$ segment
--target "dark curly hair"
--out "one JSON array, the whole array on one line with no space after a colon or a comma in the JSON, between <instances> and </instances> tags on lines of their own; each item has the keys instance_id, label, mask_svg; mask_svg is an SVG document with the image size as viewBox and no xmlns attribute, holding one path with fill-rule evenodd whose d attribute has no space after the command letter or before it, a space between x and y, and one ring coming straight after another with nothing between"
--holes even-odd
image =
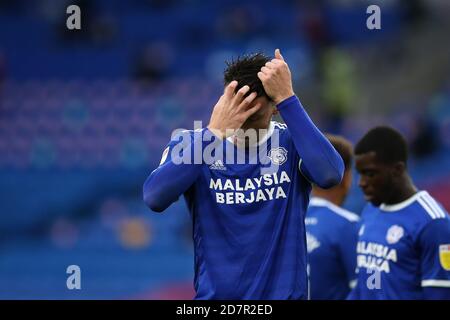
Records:
<instances>
[{"instance_id":1,"label":"dark curly hair","mask_svg":"<svg viewBox=\"0 0 450 320\"><path fill-rule=\"evenodd\" d=\"M270 100L270 98L265 91L262 83L258 77L257 74L260 70L271 58L261 53L256 53L254 54L244 55L226 62L227 66L224 72L224 83L226 85L235 79L238 83L236 92L245 85L249 85L250 89L247 95L252 92L256 92L258 97L265 96Z\"/></svg>"},{"instance_id":2,"label":"dark curly hair","mask_svg":"<svg viewBox=\"0 0 450 320\"><path fill-rule=\"evenodd\" d=\"M378 126L368 131L356 145L354 150L355 156L373 151L375 151L377 160L383 163L390 164L397 162L404 162L406 165L408 158L408 146L406 141L402 134L392 127L384 126Z\"/></svg>"}]
</instances>

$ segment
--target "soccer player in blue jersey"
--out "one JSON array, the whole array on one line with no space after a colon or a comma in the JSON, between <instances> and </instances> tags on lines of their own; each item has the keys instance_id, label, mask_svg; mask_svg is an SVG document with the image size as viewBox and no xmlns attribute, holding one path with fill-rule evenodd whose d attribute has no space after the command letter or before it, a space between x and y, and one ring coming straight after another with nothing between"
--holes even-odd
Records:
<instances>
[{"instance_id":1,"label":"soccer player in blue jersey","mask_svg":"<svg viewBox=\"0 0 450 320\"><path fill-rule=\"evenodd\" d=\"M154 211L161 212L183 194L193 221L193 234L195 257L195 280L196 299L307 299L306 246L304 220L312 182L326 189L341 182L343 171L342 159L330 143L312 122L293 91L290 69L277 49L273 60L260 53L243 57L229 63L224 74L225 90L215 106L208 126L198 130L182 132L172 138L163 154L160 166L152 172L145 182L143 190L144 201ZM286 124L271 121L272 116L279 111ZM258 129L256 141L243 134ZM201 161L189 161L198 154L198 149L202 154ZM237 154L244 155L244 163L235 160ZM219 158L221 149L226 157ZM214 156L211 160L206 154Z\"/></svg>"},{"instance_id":2,"label":"soccer player in blue jersey","mask_svg":"<svg viewBox=\"0 0 450 320\"><path fill-rule=\"evenodd\" d=\"M357 285L347 298L352 299L450 299L450 221L448 213L428 192L416 190L407 170L407 143L400 133L389 127L381 126L370 130L355 146L356 168L360 175L359 184L368 203L363 212L357 247Z\"/></svg>"},{"instance_id":3,"label":"soccer player in blue jersey","mask_svg":"<svg viewBox=\"0 0 450 320\"><path fill-rule=\"evenodd\" d=\"M313 186L311 198L305 221L307 236L308 262L310 285L310 299L315 300L332 300L345 299L355 283L356 253L356 245L358 237L358 226L359 216L341 207L350 189L352 181L352 169L353 147L351 143L343 137L327 134L326 136L343 159L345 169L343 178L340 184L329 189L323 189L318 186Z\"/></svg>"}]
</instances>

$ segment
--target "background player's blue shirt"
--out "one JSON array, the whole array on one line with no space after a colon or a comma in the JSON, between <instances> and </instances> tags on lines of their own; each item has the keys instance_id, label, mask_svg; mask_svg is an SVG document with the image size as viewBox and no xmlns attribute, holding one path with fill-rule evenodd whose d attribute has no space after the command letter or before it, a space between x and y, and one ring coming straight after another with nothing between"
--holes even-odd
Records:
<instances>
[{"instance_id":1,"label":"background player's blue shirt","mask_svg":"<svg viewBox=\"0 0 450 320\"><path fill-rule=\"evenodd\" d=\"M306 224L310 290L310 298L314 300L317 299L325 300L338 299L345 299L350 291L351 285L355 284L356 250L356 245L358 237L358 226L359 216L332 203L322 198L314 197L310 200L305 222Z\"/></svg>"},{"instance_id":2,"label":"background player's blue shirt","mask_svg":"<svg viewBox=\"0 0 450 320\"><path fill-rule=\"evenodd\" d=\"M356 288L349 294L349 299L409 299L450 298L450 220L446 211L425 191L421 191L402 203L394 205L382 205L378 208L368 203L363 212L357 248L357 267L358 275ZM439 296L433 296L437 291ZM377 269L378 273L372 272Z\"/></svg>"}]
</instances>

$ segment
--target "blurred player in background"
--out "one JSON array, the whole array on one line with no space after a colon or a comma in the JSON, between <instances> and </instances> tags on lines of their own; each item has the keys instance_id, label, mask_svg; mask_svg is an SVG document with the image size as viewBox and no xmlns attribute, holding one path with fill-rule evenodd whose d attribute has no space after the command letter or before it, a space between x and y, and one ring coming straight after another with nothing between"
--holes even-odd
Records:
<instances>
[{"instance_id":1,"label":"blurred player in background","mask_svg":"<svg viewBox=\"0 0 450 320\"><path fill-rule=\"evenodd\" d=\"M356 168L360 175L359 184L368 202L362 213L357 248L357 284L348 299L450 299L450 219L443 207L426 191L417 191L407 171L408 150L406 141L400 133L389 127L382 127L371 129L355 146Z\"/></svg>"},{"instance_id":2,"label":"blurred player in background","mask_svg":"<svg viewBox=\"0 0 450 320\"><path fill-rule=\"evenodd\" d=\"M356 252L356 245L358 237L358 226L359 216L340 207L344 202L352 183L352 170L353 146L349 141L340 136L326 135L343 160L345 169L342 182L338 185L326 190L314 185L311 198L305 221L307 234L308 261L310 285L310 299L315 300L333 300L346 298L355 282Z\"/></svg>"},{"instance_id":3,"label":"blurred player in background","mask_svg":"<svg viewBox=\"0 0 450 320\"><path fill-rule=\"evenodd\" d=\"M312 122L293 91L290 69L277 49L273 60L261 54L246 56L230 63L225 71L224 78L226 87L212 113L209 125L202 130L190 131L188 142L173 138L164 153L160 166L150 174L144 185L144 200L151 209L159 213L184 194L193 222L193 233L195 256L195 282L196 299L307 299L306 244L304 221L312 182L324 188L331 187L341 182L343 171L343 162L338 153ZM200 164L179 163L180 154L175 153L181 143L186 143L181 152L187 153L199 146L204 151L212 144L223 145L225 152L243 150L246 155L252 150L266 146L266 151L256 163L237 164L220 158L211 164L204 161ZM258 139L252 143L236 132L237 129L261 129ZM270 121L275 112L279 112L287 125ZM261 159L270 160L273 172L261 174L266 165ZM213 142L206 141L205 136L213 136Z\"/></svg>"}]
</instances>

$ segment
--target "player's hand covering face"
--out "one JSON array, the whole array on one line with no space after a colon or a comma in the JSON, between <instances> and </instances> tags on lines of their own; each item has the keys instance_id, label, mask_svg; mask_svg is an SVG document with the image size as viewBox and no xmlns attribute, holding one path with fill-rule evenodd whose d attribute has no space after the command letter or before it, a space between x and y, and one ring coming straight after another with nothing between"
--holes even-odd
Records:
<instances>
[{"instance_id":1,"label":"player's hand covering face","mask_svg":"<svg viewBox=\"0 0 450 320\"><path fill-rule=\"evenodd\" d=\"M258 77L261 81L268 96L277 104L290 97L294 95L292 86L291 73L287 64L281 54L279 49L275 49L275 58L265 64L258 73Z\"/></svg>"},{"instance_id":2,"label":"player's hand covering face","mask_svg":"<svg viewBox=\"0 0 450 320\"><path fill-rule=\"evenodd\" d=\"M232 81L226 87L223 94L214 107L208 127L214 134L221 138L226 138L232 135L236 130L240 129L247 119L261 108L262 104L258 103L251 105L257 95L255 92L250 93L246 98L245 96L250 90L249 86L244 86L235 93L235 90L238 84L237 81Z\"/></svg>"}]
</instances>

